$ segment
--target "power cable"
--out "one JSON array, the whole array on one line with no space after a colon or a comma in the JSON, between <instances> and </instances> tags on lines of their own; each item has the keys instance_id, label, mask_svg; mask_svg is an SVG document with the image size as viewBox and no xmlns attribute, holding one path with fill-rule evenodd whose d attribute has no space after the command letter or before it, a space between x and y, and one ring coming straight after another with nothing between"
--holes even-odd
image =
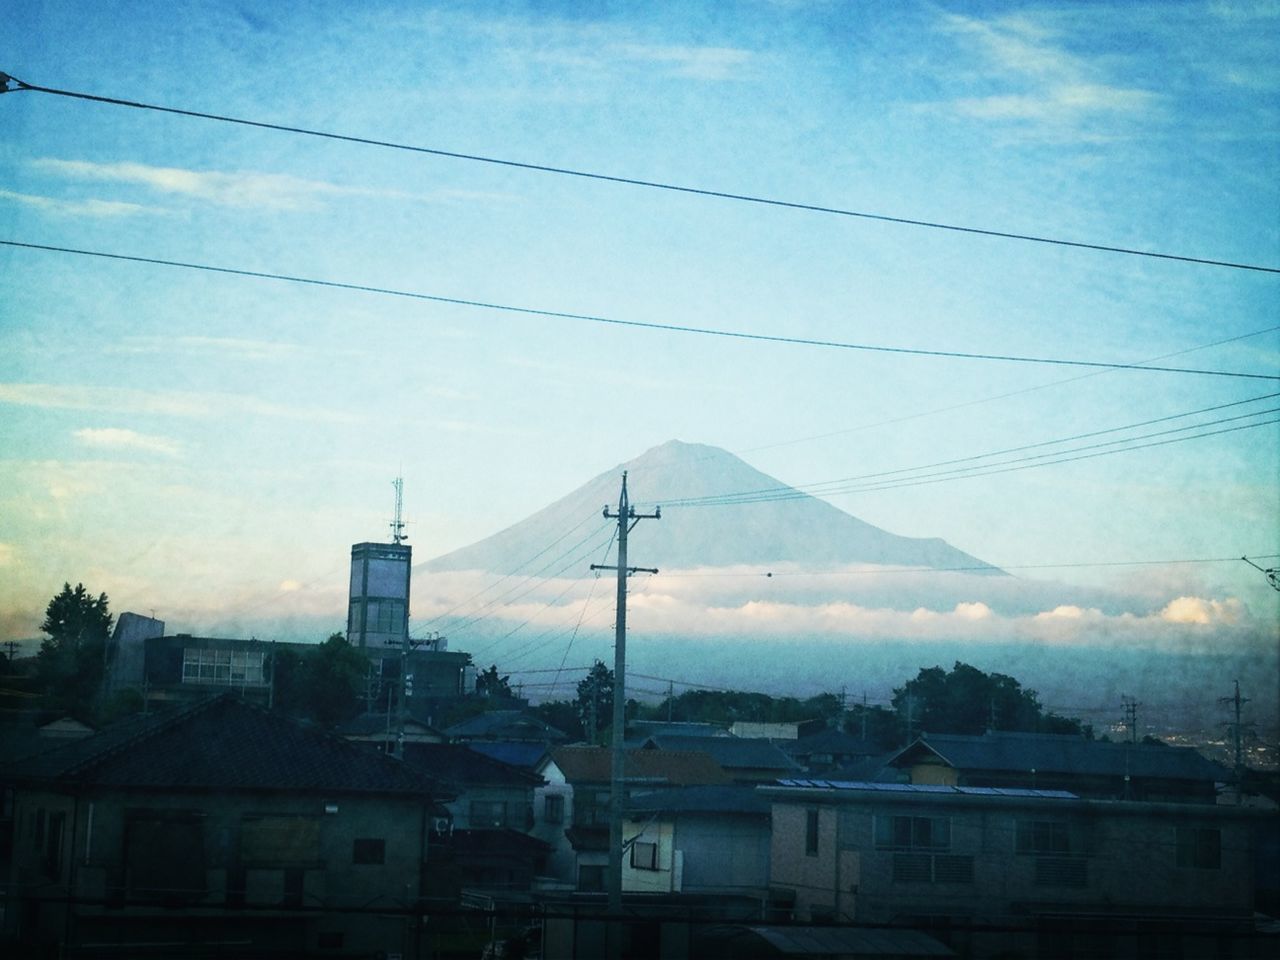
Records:
<instances>
[{"instance_id":1,"label":"power cable","mask_svg":"<svg viewBox=\"0 0 1280 960\"><path fill-rule=\"evenodd\" d=\"M623 319L527 307L322 279L180 261L7 240L0 240L0 245L26 249L185 269L397 297L526 315L588 322L629 328L773 343L914 356L1154 372L1280 381L1280 375L1209 370L1139 364L968 352L878 345L757 333Z\"/></svg>"},{"instance_id":2,"label":"power cable","mask_svg":"<svg viewBox=\"0 0 1280 960\"><path fill-rule=\"evenodd\" d=\"M962 479L970 479L1116 454L1192 440L1274 424L1280 420L1268 420L1180 437L1176 437L1114 449L1098 449L1120 443L1125 443L1237 420L1242 417L1234 417L1116 441L1090 445L1071 451L1037 455L999 463L965 468L865 484L852 483L845 487L821 491L824 496L850 495L856 493L874 492ZM798 490L770 495L740 495L728 494L663 503L667 508L682 507L727 506L754 503L765 503L811 498L811 494ZM1243 415L1247 417L1280 412L1280 408ZM1061 456L1066 453L1080 453L1076 456ZM928 469L929 465L914 469Z\"/></svg>"},{"instance_id":3,"label":"power cable","mask_svg":"<svg viewBox=\"0 0 1280 960\"><path fill-rule=\"evenodd\" d=\"M938 222L675 184L421 146L235 117L31 84L0 72L0 92L28 91L98 103L139 109L345 142L550 174L786 209L1003 239L1148 258L1268 273L1280 273L1280 267L1220 260L1030 234Z\"/></svg>"}]
</instances>

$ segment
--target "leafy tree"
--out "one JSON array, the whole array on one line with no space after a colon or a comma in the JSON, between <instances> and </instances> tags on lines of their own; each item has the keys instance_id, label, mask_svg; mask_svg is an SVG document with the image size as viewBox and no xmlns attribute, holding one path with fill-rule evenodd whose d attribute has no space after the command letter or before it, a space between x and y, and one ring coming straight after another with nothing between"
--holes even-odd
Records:
<instances>
[{"instance_id":1,"label":"leafy tree","mask_svg":"<svg viewBox=\"0 0 1280 960\"><path fill-rule=\"evenodd\" d=\"M1034 690L1025 690L1015 678L996 673L988 674L970 665L957 661L951 671L945 671L939 666L920 669L916 677L894 691L892 703L901 721L916 735L921 731L978 735L989 729L1013 731L1071 733L1088 735L1092 732L1076 720L1045 712Z\"/></svg>"},{"instance_id":2,"label":"leafy tree","mask_svg":"<svg viewBox=\"0 0 1280 960\"><path fill-rule=\"evenodd\" d=\"M275 708L294 716L312 719L327 727L336 726L355 716L359 710L359 700L367 679L369 662L363 651L347 642L342 633L336 633L301 655L289 648L278 649L273 655L272 674L274 688L273 699Z\"/></svg>"},{"instance_id":3,"label":"leafy tree","mask_svg":"<svg viewBox=\"0 0 1280 960\"><path fill-rule=\"evenodd\" d=\"M478 673L476 683L476 693L481 696L499 698L512 699L514 695L509 684L509 676L500 676L495 663L486 670Z\"/></svg>"},{"instance_id":4,"label":"leafy tree","mask_svg":"<svg viewBox=\"0 0 1280 960\"><path fill-rule=\"evenodd\" d=\"M104 592L93 598L81 582L74 589L66 582L61 592L50 600L41 629L47 636L41 644L36 663L36 684L49 707L84 720L93 720L93 707L100 694L103 677L105 649L113 618L108 609L108 598Z\"/></svg>"},{"instance_id":5,"label":"leafy tree","mask_svg":"<svg viewBox=\"0 0 1280 960\"><path fill-rule=\"evenodd\" d=\"M582 740L585 735L580 713L580 706L578 702L566 700L544 701L531 708L531 712L551 726L568 734L571 740Z\"/></svg>"},{"instance_id":6,"label":"leafy tree","mask_svg":"<svg viewBox=\"0 0 1280 960\"><path fill-rule=\"evenodd\" d=\"M588 739L598 739L599 733L611 724L612 716L614 674L602 661L596 659L587 675L577 686L577 704L579 721Z\"/></svg>"},{"instance_id":7,"label":"leafy tree","mask_svg":"<svg viewBox=\"0 0 1280 960\"><path fill-rule=\"evenodd\" d=\"M355 716L359 708L359 698L367 679L369 668L369 660L363 651L349 643L341 633L335 633L314 649L307 652L304 671L307 687L306 698L311 716L324 726L334 726Z\"/></svg>"}]
</instances>

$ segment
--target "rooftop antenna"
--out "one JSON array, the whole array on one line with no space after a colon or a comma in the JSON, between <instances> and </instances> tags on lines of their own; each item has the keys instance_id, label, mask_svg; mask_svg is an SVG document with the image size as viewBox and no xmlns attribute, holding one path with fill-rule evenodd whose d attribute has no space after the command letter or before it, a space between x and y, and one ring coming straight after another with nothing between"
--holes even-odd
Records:
<instances>
[{"instance_id":1,"label":"rooftop antenna","mask_svg":"<svg viewBox=\"0 0 1280 960\"><path fill-rule=\"evenodd\" d=\"M408 538L404 531L405 523L402 519L403 507L403 481L401 477L397 477L392 483L395 490L395 506L394 519L391 523L392 542L397 545Z\"/></svg>"}]
</instances>

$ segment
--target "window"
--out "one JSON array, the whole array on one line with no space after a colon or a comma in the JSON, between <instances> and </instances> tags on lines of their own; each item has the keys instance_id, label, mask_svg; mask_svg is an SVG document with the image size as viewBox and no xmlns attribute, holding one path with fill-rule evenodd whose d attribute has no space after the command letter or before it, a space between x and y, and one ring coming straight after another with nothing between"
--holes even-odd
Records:
<instances>
[{"instance_id":1,"label":"window","mask_svg":"<svg viewBox=\"0 0 1280 960\"><path fill-rule=\"evenodd\" d=\"M805 853L809 856L817 856L819 845L819 810L811 809L806 812L806 828Z\"/></svg>"},{"instance_id":2,"label":"window","mask_svg":"<svg viewBox=\"0 0 1280 960\"><path fill-rule=\"evenodd\" d=\"M658 862L658 847L657 843L637 842L631 846L631 866L636 869L655 871L659 869Z\"/></svg>"},{"instance_id":3,"label":"window","mask_svg":"<svg viewBox=\"0 0 1280 960\"><path fill-rule=\"evenodd\" d=\"M1067 823L1060 821L1039 821L1017 820L1015 830L1015 849L1018 854L1064 854L1073 852Z\"/></svg>"},{"instance_id":4,"label":"window","mask_svg":"<svg viewBox=\"0 0 1280 960\"><path fill-rule=\"evenodd\" d=\"M919 850L946 850L950 848L950 820L946 818L937 818L898 816L877 816L876 821L875 846L882 849Z\"/></svg>"},{"instance_id":5,"label":"window","mask_svg":"<svg viewBox=\"0 0 1280 960\"><path fill-rule=\"evenodd\" d=\"M65 827L66 813L62 811L52 811L48 816L48 821L43 852L43 865L45 876L52 880L59 880L61 871L63 835Z\"/></svg>"},{"instance_id":6,"label":"window","mask_svg":"<svg viewBox=\"0 0 1280 960\"><path fill-rule=\"evenodd\" d=\"M578 879L578 890L582 892L600 892L604 891L605 865L580 865Z\"/></svg>"},{"instance_id":7,"label":"window","mask_svg":"<svg viewBox=\"0 0 1280 960\"><path fill-rule=\"evenodd\" d=\"M1221 839L1219 829L1211 828L1178 827L1176 833L1176 866L1200 869L1219 869L1221 860Z\"/></svg>"},{"instance_id":8,"label":"window","mask_svg":"<svg viewBox=\"0 0 1280 960\"><path fill-rule=\"evenodd\" d=\"M385 863L385 840L381 838L356 838L353 842L352 863L359 865L379 865Z\"/></svg>"},{"instance_id":9,"label":"window","mask_svg":"<svg viewBox=\"0 0 1280 960\"><path fill-rule=\"evenodd\" d=\"M1050 857L1038 857L1035 862L1035 872L1034 881L1037 886L1049 886L1083 888L1088 885L1088 860L1084 858Z\"/></svg>"},{"instance_id":10,"label":"window","mask_svg":"<svg viewBox=\"0 0 1280 960\"><path fill-rule=\"evenodd\" d=\"M186 648L183 652L183 670L182 679L184 683L221 684L229 685L244 684L264 684L263 665L265 654L261 652L239 650L235 651L199 648Z\"/></svg>"},{"instance_id":11,"label":"window","mask_svg":"<svg viewBox=\"0 0 1280 960\"><path fill-rule=\"evenodd\" d=\"M893 881L905 883L946 883L969 884L973 882L974 864L972 856L916 853L894 853L893 858Z\"/></svg>"},{"instance_id":12,"label":"window","mask_svg":"<svg viewBox=\"0 0 1280 960\"><path fill-rule=\"evenodd\" d=\"M159 810L132 810L126 812L125 833L125 881L128 894L139 899L167 901L202 898L206 888L203 817L198 812Z\"/></svg>"},{"instance_id":13,"label":"window","mask_svg":"<svg viewBox=\"0 0 1280 960\"><path fill-rule=\"evenodd\" d=\"M563 822L564 816L564 796L557 794L550 794L545 796L544 801L544 820L549 823L559 823Z\"/></svg>"},{"instance_id":14,"label":"window","mask_svg":"<svg viewBox=\"0 0 1280 960\"><path fill-rule=\"evenodd\" d=\"M502 801L472 801L470 805L470 821L469 825L471 829L492 829L505 828L507 824L506 802Z\"/></svg>"}]
</instances>

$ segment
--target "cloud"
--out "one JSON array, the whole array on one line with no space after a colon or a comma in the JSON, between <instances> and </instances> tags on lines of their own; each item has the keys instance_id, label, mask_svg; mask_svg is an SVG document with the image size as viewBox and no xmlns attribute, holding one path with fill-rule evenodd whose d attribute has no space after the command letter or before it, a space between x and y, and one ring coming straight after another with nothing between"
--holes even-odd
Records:
<instances>
[{"instance_id":1,"label":"cloud","mask_svg":"<svg viewBox=\"0 0 1280 960\"><path fill-rule=\"evenodd\" d=\"M176 458L181 451L177 442L171 439L159 436L138 433L130 429L116 428L83 428L73 431L73 436L81 442L94 448L116 450L141 450Z\"/></svg>"},{"instance_id":2,"label":"cloud","mask_svg":"<svg viewBox=\"0 0 1280 960\"><path fill-rule=\"evenodd\" d=\"M943 110L965 118L1019 125L1022 135L1032 134L1042 139L1093 142L1115 139L1123 130L1101 129L1104 124L1145 118L1162 102L1160 93L1110 81L1100 59L1092 60L1068 51L1059 32L1025 14L987 20L956 14L945 14L940 21L941 30L958 41L962 50L978 61L974 69L954 72L984 86L1006 87L1002 91L979 96L958 97L948 101L923 105L924 109Z\"/></svg>"},{"instance_id":3,"label":"cloud","mask_svg":"<svg viewBox=\"0 0 1280 960\"><path fill-rule=\"evenodd\" d=\"M428 203L487 200L508 202L512 197L500 194L444 189L428 194L421 194L376 188L348 186L287 175L252 171L205 171L171 167L161 167L129 162L107 163L41 157L29 163L37 170L68 179L139 186L167 195L185 197L220 206L294 211L315 209L330 199L358 197L405 200Z\"/></svg>"},{"instance_id":4,"label":"cloud","mask_svg":"<svg viewBox=\"0 0 1280 960\"><path fill-rule=\"evenodd\" d=\"M667 67L669 75L707 81L716 81L732 79L741 75L745 67L753 62L754 54L750 51L738 48L723 47L677 46L626 43L613 46L610 51L622 59Z\"/></svg>"},{"instance_id":5,"label":"cloud","mask_svg":"<svg viewBox=\"0 0 1280 960\"><path fill-rule=\"evenodd\" d=\"M13 566L16 562L18 554L17 548L7 543L0 542L0 568Z\"/></svg>"},{"instance_id":6,"label":"cloud","mask_svg":"<svg viewBox=\"0 0 1280 960\"><path fill-rule=\"evenodd\" d=\"M226 355L242 361L276 361L293 359L305 351L302 346L293 343L239 338L226 338L195 336L163 337L155 336L126 337L122 343L109 346L108 352L130 354L177 353L195 356L203 356L211 353Z\"/></svg>"},{"instance_id":7,"label":"cloud","mask_svg":"<svg viewBox=\"0 0 1280 960\"><path fill-rule=\"evenodd\" d=\"M18 203L48 213L67 216L104 218L131 216L141 214L164 214L168 212L160 208L125 202L94 199L80 200L67 200L20 193L0 189L0 199Z\"/></svg>"},{"instance_id":8,"label":"cloud","mask_svg":"<svg viewBox=\"0 0 1280 960\"><path fill-rule=\"evenodd\" d=\"M58 385L35 383L0 383L0 403L39 408L70 409L117 413L148 414L207 419L244 415L334 423L358 423L360 418L350 414L313 407L288 406L238 394L170 391L148 391L130 388Z\"/></svg>"},{"instance_id":9,"label":"cloud","mask_svg":"<svg viewBox=\"0 0 1280 960\"><path fill-rule=\"evenodd\" d=\"M1220 624L1233 625L1240 621L1244 612L1243 604L1237 598L1229 598L1224 601L1188 596L1181 596L1173 600L1160 611L1159 617L1168 623L1201 625Z\"/></svg>"}]
</instances>

